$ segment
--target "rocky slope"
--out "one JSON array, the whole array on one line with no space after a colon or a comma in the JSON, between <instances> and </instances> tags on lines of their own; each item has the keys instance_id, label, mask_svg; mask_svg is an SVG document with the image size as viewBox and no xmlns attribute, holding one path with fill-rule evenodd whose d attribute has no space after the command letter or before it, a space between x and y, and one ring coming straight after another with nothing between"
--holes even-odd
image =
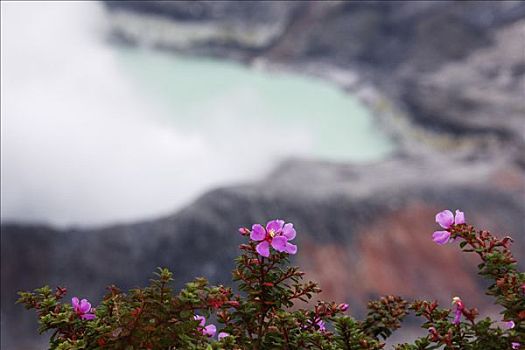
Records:
<instances>
[{"instance_id":1,"label":"rocky slope","mask_svg":"<svg viewBox=\"0 0 525 350\"><path fill-rule=\"evenodd\" d=\"M241 238L235 229L278 216L297 224L299 252L295 260L306 270L308 278L321 282L326 298L351 302L353 311L359 314L366 298L385 293L434 297L446 302L457 293L482 306L482 312L494 312L478 290L481 283L473 273L476 262L458 254L454 247L437 247L430 240L435 212L444 208L464 208L469 222L515 237L514 252L525 259L525 187L523 150L524 138L524 72L523 38L525 3L517 2L152 2L107 2L113 25L112 38L122 43L151 46L194 55L205 55L233 59L266 69L285 69L321 76L362 97L375 110L382 127L396 137L400 146L398 154L384 161L365 165L336 164L317 161L289 160L261 182L216 189L174 215L151 221L100 228L59 230L45 226L4 223L1 229L2 348L30 348L34 345L32 316L13 304L16 290L33 288L45 283L67 285L72 293L96 299L106 284L116 283L126 288L145 283L156 266L169 266L174 272L179 285L199 274L216 282L227 282Z\"/></svg>"},{"instance_id":2,"label":"rocky slope","mask_svg":"<svg viewBox=\"0 0 525 350\"><path fill-rule=\"evenodd\" d=\"M207 194L185 209L172 216L152 221L90 230L69 230L61 231L43 227L11 224L2 226L2 333L23 338L15 344L28 349L35 340L21 335L30 333L32 315L13 305L15 292L21 289L30 289L45 283L67 285L72 294L98 299L106 284L115 283L126 288L145 284L156 266L167 266L174 270L178 286L196 276L205 276L214 282L228 282L239 242L243 241L237 232L238 227L280 216L295 223L299 233L297 240L300 249L295 262L305 268L307 278L320 282L326 297L340 302L350 301L354 313L360 314L367 298L386 293L395 293L409 297L426 296L448 302L452 295L462 295L472 303L480 304L482 312L495 312L479 290L481 283L475 274L475 261L459 254L455 247L437 247L429 238L434 229L433 218L435 212L445 207L464 209L470 222L503 234L511 233L516 239L514 250L521 259L525 258L523 183L522 179L504 166L495 173L484 163L475 162L450 164L447 159L418 162L418 172L405 171L406 160L394 159L383 163L359 166L292 161L282 165L276 172L260 183L219 189ZM5 346L12 346L5 338Z\"/></svg>"}]
</instances>

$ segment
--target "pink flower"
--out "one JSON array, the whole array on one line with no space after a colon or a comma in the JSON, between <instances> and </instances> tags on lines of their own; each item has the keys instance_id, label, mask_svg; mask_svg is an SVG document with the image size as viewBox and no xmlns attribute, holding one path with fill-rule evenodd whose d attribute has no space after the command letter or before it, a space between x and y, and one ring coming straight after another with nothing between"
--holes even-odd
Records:
<instances>
[{"instance_id":1,"label":"pink flower","mask_svg":"<svg viewBox=\"0 0 525 350\"><path fill-rule=\"evenodd\" d=\"M213 337L215 335L216 331L216 326L212 324L205 326L204 329L202 331L203 334L209 337Z\"/></svg>"},{"instance_id":2,"label":"pink flower","mask_svg":"<svg viewBox=\"0 0 525 350\"><path fill-rule=\"evenodd\" d=\"M205 316L196 315L195 314L194 319L200 322L198 328L203 335L205 335L209 337L213 337L215 335L216 331L216 326L212 324L205 326L206 320Z\"/></svg>"},{"instance_id":3,"label":"pink flower","mask_svg":"<svg viewBox=\"0 0 525 350\"><path fill-rule=\"evenodd\" d=\"M515 350L520 349L520 343L518 342L512 342L511 345L512 345L512 349Z\"/></svg>"},{"instance_id":4,"label":"pink flower","mask_svg":"<svg viewBox=\"0 0 525 350\"><path fill-rule=\"evenodd\" d=\"M91 305L86 298L79 301L78 297L73 297L71 302L72 304L73 309L78 316L82 319L87 320L91 320L95 318L96 316L93 312L92 314L92 309Z\"/></svg>"},{"instance_id":5,"label":"pink flower","mask_svg":"<svg viewBox=\"0 0 525 350\"><path fill-rule=\"evenodd\" d=\"M455 312L455 316L453 322L456 326L457 325L461 322L461 315L462 313L460 309L458 308L456 308Z\"/></svg>"},{"instance_id":6,"label":"pink flower","mask_svg":"<svg viewBox=\"0 0 525 350\"><path fill-rule=\"evenodd\" d=\"M218 340L221 340L226 337L230 336L230 334L226 332L220 332L218 335Z\"/></svg>"},{"instance_id":7,"label":"pink flower","mask_svg":"<svg viewBox=\"0 0 525 350\"><path fill-rule=\"evenodd\" d=\"M465 220L464 213L458 210L457 209L455 215L449 210L445 210L438 213L435 218L436 221L442 228L449 229L454 225L464 224ZM432 236L434 242L441 245L445 244L451 241L450 239L451 233L448 231L442 231L435 231Z\"/></svg>"},{"instance_id":8,"label":"pink flower","mask_svg":"<svg viewBox=\"0 0 525 350\"><path fill-rule=\"evenodd\" d=\"M325 326L325 322L322 320L318 320L315 324L317 329L322 332L326 330Z\"/></svg>"},{"instance_id":9,"label":"pink flower","mask_svg":"<svg viewBox=\"0 0 525 350\"><path fill-rule=\"evenodd\" d=\"M510 320L512 321L506 321L505 323L505 327L508 329L512 329L516 326L515 325L514 321Z\"/></svg>"},{"instance_id":10,"label":"pink flower","mask_svg":"<svg viewBox=\"0 0 525 350\"><path fill-rule=\"evenodd\" d=\"M460 319L462 314L462 310L464 309L464 305L462 301L459 297L454 297L452 300L452 304L455 305L456 305L455 316L453 322L456 326L457 325L460 323Z\"/></svg>"},{"instance_id":11,"label":"pink flower","mask_svg":"<svg viewBox=\"0 0 525 350\"><path fill-rule=\"evenodd\" d=\"M464 224L465 220L464 213L456 209L456 213L454 217L454 214L449 210L445 210L443 211L438 213L435 218L436 222L443 228L448 229L452 227L454 225Z\"/></svg>"},{"instance_id":12,"label":"pink flower","mask_svg":"<svg viewBox=\"0 0 525 350\"><path fill-rule=\"evenodd\" d=\"M312 320L308 320L308 324L314 325L315 329L322 332L326 330L325 323L323 320L319 319L316 318L313 323ZM307 326L303 326L304 329L308 328Z\"/></svg>"},{"instance_id":13,"label":"pink flower","mask_svg":"<svg viewBox=\"0 0 525 350\"><path fill-rule=\"evenodd\" d=\"M341 303L343 304L339 304L338 307L340 311L344 312L348 310L349 306L347 303Z\"/></svg>"},{"instance_id":14,"label":"pink flower","mask_svg":"<svg viewBox=\"0 0 525 350\"><path fill-rule=\"evenodd\" d=\"M446 231L435 231L432 236L434 242L438 244L443 245L449 242L451 234L450 232Z\"/></svg>"},{"instance_id":15,"label":"pink flower","mask_svg":"<svg viewBox=\"0 0 525 350\"><path fill-rule=\"evenodd\" d=\"M264 257L269 257L270 253L270 246L279 252L285 252L289 254L296 254L297 250L297 246L288 242L289 241L295 239L296 233L292 223L286 223L282 220L272 220L267 223L266 228L259 224L253 224L250 238L255 241L262 241L256 247L257 252Z\"/></svg>"}]
</instances>

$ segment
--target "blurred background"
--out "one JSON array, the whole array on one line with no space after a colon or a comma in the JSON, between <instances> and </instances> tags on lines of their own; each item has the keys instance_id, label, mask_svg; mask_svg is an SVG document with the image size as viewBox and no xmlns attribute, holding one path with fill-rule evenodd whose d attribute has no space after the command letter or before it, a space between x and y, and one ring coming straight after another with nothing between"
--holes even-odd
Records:
<instances>
[{"instance_id":1,"label":"blurred background","mask_svg":"<svg viewBox=\"0 0 525 350\"><path fill-rule=\"evenodd\" d=\"M1 348L6 349L45 349L46 337L37 335L34 315L15 304L16 291L33 289L45 284L67 286L71 294L99 301L107 284L115 283L124 289L145 284L157 266L166 266L174 271L178 287L196 276L204 276L214 283L228 283L240 241L236 228L281 217L297 226L299 251L294 260L306 271L306 278L320 282L325 299L350 303L352 315L362 316L367 300L383 294L434 298L446 304L457 294L470 306L476 304L484 315L498 312L480 290L484 285L475 274L476 258L461 256L455 246L437 247L431 239L436 211L463 208L468 222L515 238L513 251L525 259L525 3L517 1L365 1L289 1L171 1L33 2L1 1ZM416 324L393 340L408 339L418 333Z\"/></svg>"}]
</instances>

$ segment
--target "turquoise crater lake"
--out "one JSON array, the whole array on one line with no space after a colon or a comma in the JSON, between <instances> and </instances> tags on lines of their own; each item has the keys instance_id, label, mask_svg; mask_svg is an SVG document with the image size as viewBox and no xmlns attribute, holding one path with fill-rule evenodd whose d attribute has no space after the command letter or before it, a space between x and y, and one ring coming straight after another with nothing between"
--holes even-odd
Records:
<instances>
[{"instance_id":1,"label":"turquoise crater lake","mask_svg":"<svg viewBox=\"0 0 525 350\"><path fill-rule=\"evenodd\" d=\"M243 153L253 149L255 157L260 152L270 153L275 159L290 156L354 162L377 160L389 154L393 148L392 142L378 130L368 109L359 100L326 81L301 75L264 72L233 63L208 59L184 58L165 53L141 49L121 48L119 57L125 70L135 81L142 91L159 105L164 107L174 127L189 133L204 133L208 141L218 147L227 149L242 142L244 150L236 150Z\"/></svg>"}]
</instances>

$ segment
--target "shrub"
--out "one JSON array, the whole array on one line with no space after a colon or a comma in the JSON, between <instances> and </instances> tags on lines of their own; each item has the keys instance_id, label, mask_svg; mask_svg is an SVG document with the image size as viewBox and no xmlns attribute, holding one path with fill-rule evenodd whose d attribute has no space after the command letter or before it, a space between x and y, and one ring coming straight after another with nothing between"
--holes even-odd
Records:
<instances>
[{"instance_id":1,"label":"shrub","mask_svg":"<svg viewBox=\"0 0 525 350\"><path fill-rule=\"evenodd\" d=\"M517 264L509 249L511 238L498 239L486 231L478 231L466 223L462 212L456 210L456 216L447 210L436 215L436 221L444 229L433 234L434 241L439 244L458 242L463 252L476 254L480 257L479 274L491 282L486 292L503 310L501 320L479 319L477 309L468 307L458 296L453 299L451 308L441 308L436 301L417 300L410 302L396 296L386 296L368 303L368 314L364 320L358 320L347 314L348 305L322 301L304 304L321 291L315 282L303 282L304 273L297 268L289 266L289 255L297 253L297 247L290 242L296 235L293 225L280 220L272 220L265 226L257 224L238 231L249 240L240 246L241 253L236 262L233 279L237 284L238 293L225 286L210 286L204 278L197 278L176 294L171 287L172 273L160 267L149 286L124 293L115 286L110 286L100 305L93 308L87 300L74 297L71 303L61 301L66 295L66 288L57 287L54 291L47 286L31 292L20 292L19 302L27 308L36 310L41 333L51 331L50 349L342 349L383 349L387 338L400 327L403 319L410 312L423 319L422 327L428 331L427 335L412 342L395 346L399 350L462 349L468 350L517 349L525 342L525 273L517 271ZM302 309L298 304L310 306Z\"/></svg>"}]
</instances>

